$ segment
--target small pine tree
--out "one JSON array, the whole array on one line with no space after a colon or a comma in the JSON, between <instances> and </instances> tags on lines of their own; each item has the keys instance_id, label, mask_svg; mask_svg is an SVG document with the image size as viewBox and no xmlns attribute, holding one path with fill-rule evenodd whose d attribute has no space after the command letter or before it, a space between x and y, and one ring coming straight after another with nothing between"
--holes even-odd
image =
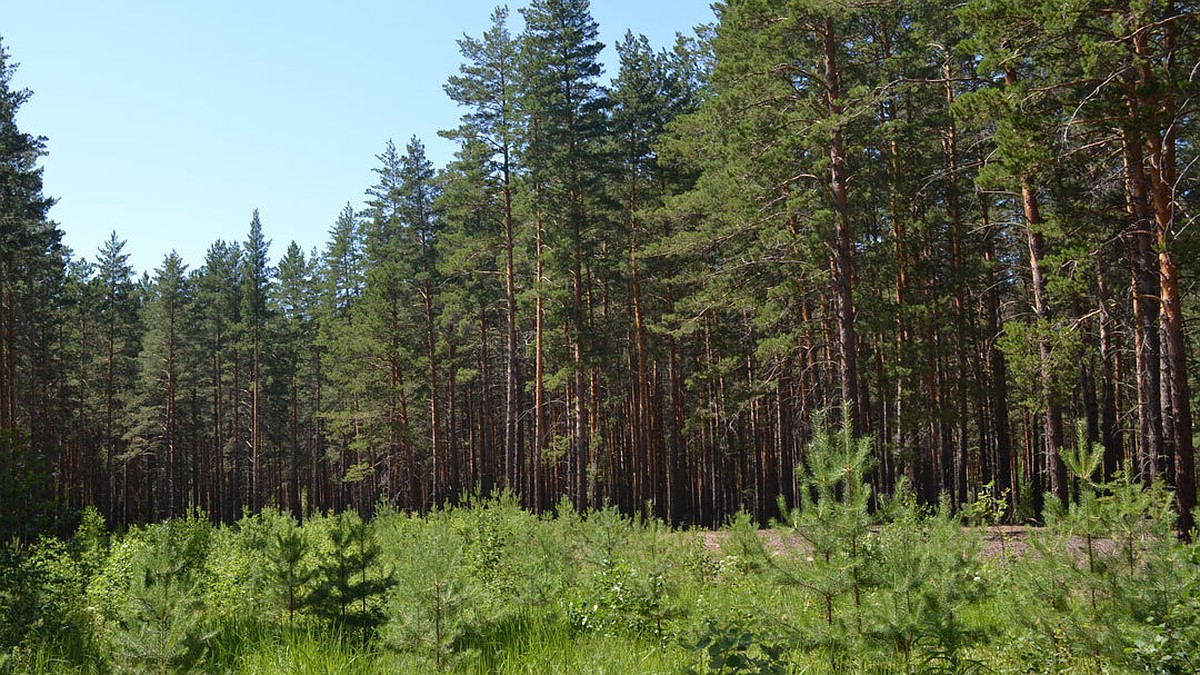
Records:
<instances>
[{"instance_id":1,"label":"small pine tree","mask_svg":"<svg viewBox=\"0 0 1200 675\"><path fill-rule=\"evenodd\" d=\"M476 607L481 589L471 572L463 537L453 526L445 512L431 514L427 520L409 523L416 529L401 548L397 591L389 604L388 640L395 647L410 650L427 649L435 669L440 672L449 669L453 655L453 646L467 625L466 617Z\"/></svg>"},{"instance_id":2,"label":"small pine tree","mask_svg":"<svg viewBox=\"0 0 1200 675\"><path fill-rule=\"evenodd\" d=\"M278 602L287 613L289 626L294 623L296 613L302 606L304 589L315 576L316 571L304 565L304 558L308 548L307 542L300 528L289 519L280 531L276 532L270 552L270 566L268 573Z\"/></svg>"},{"instance_id":3,"label":"small pine tree","mask_svg":"<svg viewBox=\"0 0 1200 675\"><path fill-rule=\"evenodd\" d=\"M394 583L390 575L382 572L380 559L381 549L375 539L373 526L352 511L336 515L329 533L333 551L322 560L316 571L317 583L306 602L313 612L339 627L360 631L364 644L370 634L382 621L382 597Z\"/></svg>"},{"instance_id":4,"label":"small pine tree","mask_svg":"<svg viewBox=\"0 0 1200 675\"><path fill-rule=\"evenodd\" d=\"M806 447L804 463L796 468L802 484L799 508L787 512L787 525L811 546L814 564L810 569L816 572L803 585L815 590L821 597L827 624L833 625L835 600L847 591L853 596L857 631L862 632L862 596L869 566L867 540L871 518L869 511L871 488L864 478L870 467L872 451L870 438L854 438L849 423L833 434L827 429L823 416L814 420L815 434ZM843 412L843 419L851 419L849 407Z\"/></svg>"},{"instance_id":5,"label":"small pine tree","mask_svg":"<svg viewBox=\"0 0 1200 675\"><path fill-rule=\"evenodd\" d=\"M1085 538L1089 574L1097 574L1097 565L1096 538L1103 534L1103 525L1098 504L1098 492L1103 486L1095 480L1101 466L1104 449L1100 444L1091 443L1087 437L1084 422L1077 424L1077 441L1074 450L1062 452L1062 459L1075 479L1076 505L1069 510L1067 520L1072 530L1079 531ZM1093 608L1096 601L1093 594Z\"/></svg>"},{"instance_id":6,"label":"small pine tree","mask_svg":"<svg viewBox=\"0 0 1200 675\"><path fill-rule=\"evenodd\" d=\"M119 618L112 637L124 672L164 674L194 672L199 668L203 657L203 644L206 638L202 600L186 557L181 555L171 540L169 527L159 526L154 528L151 541L134 557L134 569L127 605L119 610Z\"/></svg>"}]
</instances>

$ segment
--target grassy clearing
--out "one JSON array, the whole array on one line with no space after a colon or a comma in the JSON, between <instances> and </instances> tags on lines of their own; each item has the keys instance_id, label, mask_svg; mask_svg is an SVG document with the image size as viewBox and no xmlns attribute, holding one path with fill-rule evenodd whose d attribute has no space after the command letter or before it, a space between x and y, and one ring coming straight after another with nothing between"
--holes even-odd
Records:
<instances>
[{"instance_id":1,"label":"grassy clearing","mask_svg":"<svg viewBox=\"0 0 1200 675\"><path fill-rule=\"evenodd\" d=\"M860 448L846 437L819 436L803 469L807 499L771 528L766 546L759 525L742 516L730 524L714 549L711 533L672 531L659 522L627 518L611 510L539 516L523 511L512 498L473 499L420 517L383 508L368 522L352 514L313 514L302 522L271 509L221 528L197 516L110 535L90 512L73 538L5 547L0 572L0 672L27 673L556 673L1192 673L1200 671L1200 548L1176 540L1168 494L1119 481L1103 486L1081 481L1072 508L1048 514L1047 526L1023 536L1024 555L984 553L991 503L954 514L897 497L868 513Z\"/></svg>"}]
</instances>

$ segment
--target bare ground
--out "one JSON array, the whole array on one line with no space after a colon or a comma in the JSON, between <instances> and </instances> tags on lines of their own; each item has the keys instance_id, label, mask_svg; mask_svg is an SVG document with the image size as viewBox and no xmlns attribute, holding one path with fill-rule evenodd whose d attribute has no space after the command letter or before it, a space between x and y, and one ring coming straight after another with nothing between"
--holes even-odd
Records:
<instances>
[{"instance_id":1,"label":"bare ground","mask_svg":"<svg viewBox=\"0 0 1200 675\"><path fill-rule=\"evenodd\" d=\"M989 559L1024 556L1030 550L1029 535L1040 528L1021 525L988 526L981 552L983 557ZM778 530L759 530L759 536L767 550L777 553L785 553L804 548L803 543L797 538L788 536ZM701 532L705 550L712 552L720 552L723 544L729 537L729 531L710 531ZM1083 556L1087 545L1084 537L1074 537L1068 545L1069 549ZM1099 539L1094 542L1101 550L1110 551L1115 544L1111 540ZM972 528L964 528L964 532L974 532Z\"/></svg>"}]
</instances>

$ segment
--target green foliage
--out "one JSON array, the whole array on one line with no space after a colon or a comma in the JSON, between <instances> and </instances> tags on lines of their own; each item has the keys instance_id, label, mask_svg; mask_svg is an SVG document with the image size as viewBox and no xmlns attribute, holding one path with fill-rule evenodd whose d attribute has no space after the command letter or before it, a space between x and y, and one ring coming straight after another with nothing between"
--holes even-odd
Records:
<instances>
[{"instance_id":1,"label":"green foliage","mask_svg":"<svg viewBox=\"0 0 1200 675\"><path fill-rule=\"evenodd\" d=\"M1101 662L1130 665L1138 659L1150 663L1159 638L1170 633L1153 628L1168 625L1168 617L1198 572L1194 561L1188 561L1176 539L1170 495L1159 486L1149 489L1131 482L1123 473L1104 483L1093 478L1101 449L1087 446L1081 432L1077 447L1063 457L1081 483L1078 496L1066 511L1049 510L1045 530L1029 533L1030 552L1012 561L1002 580L1001 591L1013 600L1005 606L1011 638L1005 648L1030 660L1035 672L1053 672L1094 658ZM1164 654L1175 648L1164 646Z\"/></svg>"},{"instance_id":2,"label":"green foliage","mask_svg":"<svg viewBox=\"0 0 1200 675\"><path fill-rule=\"evenodd\" d=\"M578 591L575 599L567 605L567 615L570 625L578 631L595 631L605 635L610 635L623 632L639 632L647 629L646 618L653 608L654 600L662 583L661 577L651 578L645 588L639 588L636 574L627 563L609 560L601 569L593 574L589 584Z\"/></svg>"},{"instance_id":3,"label":"green foliage","mask_svg":"<svg viewBox=\"0 0 1200 675\"><path fill-rule=\"evenodd\" d=\"M990 594L992 570L979 559L980 535L963 529L946 504L932 513L917 504L911 495L902 493L885 504L885 521L878 531L880 554L880 590L873 599L867 631L872 639L895 647L907 668L919 665L923 672L972 672L982 665L969 656L971 646L987 636L967 618Z\"/></svg>"},{"instance_id":4,"label":"green foliage","mask_svg":"<svg viewBox=\"0 0 1200 675\"><path fill-rule=\"evenodd\" d=\"M275 533L270 551L268 575L273 585L275 598L287 616L289 625L294 623L297 611L302 607L306 587L315 575L315 570L308 568L305 559L308 547L303 531L289 518L283 527Z\"/></svg>"},{"instance_id":5,"label":"green foliage","mask_svg":"<svg viewBox=\"0 0 1200 675\"><path fill-rule=\"evenodd\" d=\"M130 584L126 604L117 609L117 621L111 636L118 661L127 672L160 674L192 672L199 669L203 655L204 640L210 635L206 632L204 608L195 578L196 560L195 540L169 525L153 527L144 545L132 559Z\"/></svg>"},{"instance_id":6,"label":"green foliage","mask_svg":"<svg viewBox=\"0 0 1200 675\"><path fill-rule=\"evenodd\" d=\"M702 667L689 669L689 673L714 673L723 674L752 673L781 674L787 672L786 663L783 656L785 649L782 645L772 642L765 642L751 630L736 624L722 625L709 619L696 642L686 646L690 650L703 653Z\"/></svg>"},{"instance_id":7,"label":"green foliage","mask_svg":"<svg viewBox=\"0 0 1200 675\"><path fill-rule=\"evenodd\" d=\"M91 629L83 594L93 562L69 543L45 536L27 547L14 538L0 549L0 655L11 656L11 673L30 669L36 661L43 658L64 663L80 664L95 660L101 650ZM7 672L0 664L0 673Z\"/></svg>"},{"instance_id":8,"label":"green foliage","mask_svg":"<svg viewBox=\"0 0 1200 675\"><path fill-rule=\"evenodd\" d=\"M826 427L823 416L817 418L812 440L805 447L804 463L796 468L801 486L799 507L786 512L785 526L810 548L811 564L789 565L773 557L766 558L786 581L797 585L817 595L824 609L827 625L834 626L836 605L848 593L853 603L853 619L858 631L862 632L862 596L865 589L876 582L871 573L876 566L877 546L868 536L872 520L869 510L871 487L864 481L872 458L871 438L853 438L850 425L845 423L835 435Z\"/></svg>"},{"instance_id":9,"label":"green foliage","mask_svg":"<svg viewBox=\"0 0 1200 675\"><path fill-rule=\"evenodd\" d=\"M398 649L427 655L436 671L446 670L453 662L455 644L471 622L480 620L480 597L482 589L477 578L473 577L467 555L467 546L461 534L453 528L449 514L442 512L431 515L426 521L414 521L399 530L403 537L395 537L391 543L398 551L395 575L396 583L390 594L387 610L388 624L385 633L388 643Z\"/></svg>"},{"instance_id":10,"label":"green foliage","mask_svg":"<svg viewBox=\"0 0 1200 675\"><path fill-rule=\"evenodd\" d=\"M323 552L315 572L315 586L306 601L313 613L338 627L358 631L364 644L368 641L371 633L383 620L383 598L394 582L390 573L384 569L379 545L371 522L363 520L357 513L350 511L330 517L327 547Z\"/></svg>"},{"instance_id":11,"label":"green foliage","mask_svg":"<svg viewBox=\"0 0 1200 675\"><path fill-rule=\"evenodd\" d=\"M1033 412L1043 412L1048 396L1060 402L1069 397L1073 383L1072 378L1077 377L1076 367L1081 348L1080 333L1070 327L1042 320L1031 323L1016 321L1006 322L997 343L1004 353L1023 405ZM1042 364L1039 345L1044 343L1048 347L1050 362Z\"/></svg>"},{"instance_id":12,"label":"green foliage","mask_svg":"<svg viewBox=\"0 0 1200 675\"><path fill-rule=\"evenodd\" d=\"M1174 537L1170 494L1120 480L1105 483L1085 479L1071 508L1048 514L1048 527L1015 536L1007 556L982 554L985 528L962 526L963 512L920 505L902 483L872 516L850 485L861 485L862 445L842 432L816 434L804 458L805 500L774 528L761 531L745 513L722 532L698 534L673 531L656 520L629 519L609 509L578 514L567 504L558 518L524 512L511 497L477 499L420 516L381 508L369 523L352 513L308 519L303 525L273 509L217 529L196 517L105 536L98 516L88 515L71 542L49 539L6 553L16 563L2 567L7 616L22 617L23 635L4 650L10 672L391 672L801 672L964 673L993 672L1191 672L1200 640L1194 627L1200 611L1200 554ZM1084 475L1093 460L1076 452L1067 462ZM984 521L999 509L988 498L977 509ZM723 539L720 554L711 548L712 538Z\"/></svg>"},{"instance_id":13,"label":"green foliage","mask_svg":"<svg viewBox=\"0 0 1200 675\"><path fill-rule=\"evenodd\" d=\"M4 470L4 480L0 481L0 541L6 541L12 537L19 537L26 541L32 540L38 533L46 531L53 525L56 514L55 506L49 498L52 474L51 456L31 443L27 437L19 431L0 427L0 465Z\"/></svg>"},{"instance_id":14,"label":"green foliage","mask_svg":"<svg viewBox=\"0 0 1200 675\"><path fill-rule=\"evenodd\" d=\"M238 617L257 616L264 608L262 574L267 570L266 561L245 531L233 528L222 528L214 533L201 575L206 607L217 617L233 620Z\"/></svg>"},{"instance_id":15,"label":"green foliage","mask_svg":"<svg viewBox=\"0 0 1200 675\"><path fill-rule=\"evenodd\" d=\"M1163 615L1146 617L1146 633L1134 639L1134 643L1126 649L1132 662L1140 672L1151 673L1158 675L1178 675L1200 672L1200 578L1193 576L1187 584L1183 592L1171 605L1170 609ZM1193 568L1200 562L1200 550L1193 546L1188 552L1188 561Z\"/></svg>"},{"instance_id":16,"label":"green foliage","mask_svg":"<svg viewBox=\"0 0 1200 675\"><path fill-rule=\"evenodd\" d=\"M981 486L974 499L961 507L963 516L967 523L979 527L995 527L1000 525L1009 509L1010 505L1010 492L1007 488L997 493L994 481L990 481ZM902 486L897 492L903 495L904 491Z\"/></svg>"},{"instance_id":17,"label":"green foliage","mask_svg":"<svg viewBox=\"0 0 1200 675\"><path fill-rule=\"evenodd\" d=\"M522 528L512 531L513 545L506 548L505 575L505 587L514 599L521 605L542 610L554 607L564 597L580 570L575 555L572 539L580 522L569 502L564 499L556 517L530 518L521 523Z\"/></svg>"}]
</instances>

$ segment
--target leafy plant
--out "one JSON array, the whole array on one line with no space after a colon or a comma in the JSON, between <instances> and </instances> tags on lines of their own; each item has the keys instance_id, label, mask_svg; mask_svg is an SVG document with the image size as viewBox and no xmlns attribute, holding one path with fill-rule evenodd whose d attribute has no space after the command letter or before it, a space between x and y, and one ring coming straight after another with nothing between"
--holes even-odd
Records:
<instances>
[{"instance_id":1,"label":"leafy plant","mask_svg":"<svg viewBox=\"0 0 1200 675\"><path fill-rule=\"evenodd\" d=\"M613 635L624 632L636 633L647 630L647 620L652 610L653 596L644 592L637 582L634 571L628 564L617 561L608 561L591 578L590 582L585 588L578 591L576 597L567 606L568 619L572 627L579 631L593 631L605 635ZM650 583L651 589L663 582L660 577Z\"/></svg>"},{"instance_id":2,"label":"leafy plant","mask_svg":"<svg viewBox=\"0 0 1200 675\"><path fill-rule=\"evenodd\" d=\"M691 650L703 653L702 668L693 667L689 672L698 674L702 672L734 675L739 673L754 674L781 674L787 672L784 647L772 641L765 641L740 622L721 623L708 619L697 641L684 646Z\"/></svg>"}]
</instances>

